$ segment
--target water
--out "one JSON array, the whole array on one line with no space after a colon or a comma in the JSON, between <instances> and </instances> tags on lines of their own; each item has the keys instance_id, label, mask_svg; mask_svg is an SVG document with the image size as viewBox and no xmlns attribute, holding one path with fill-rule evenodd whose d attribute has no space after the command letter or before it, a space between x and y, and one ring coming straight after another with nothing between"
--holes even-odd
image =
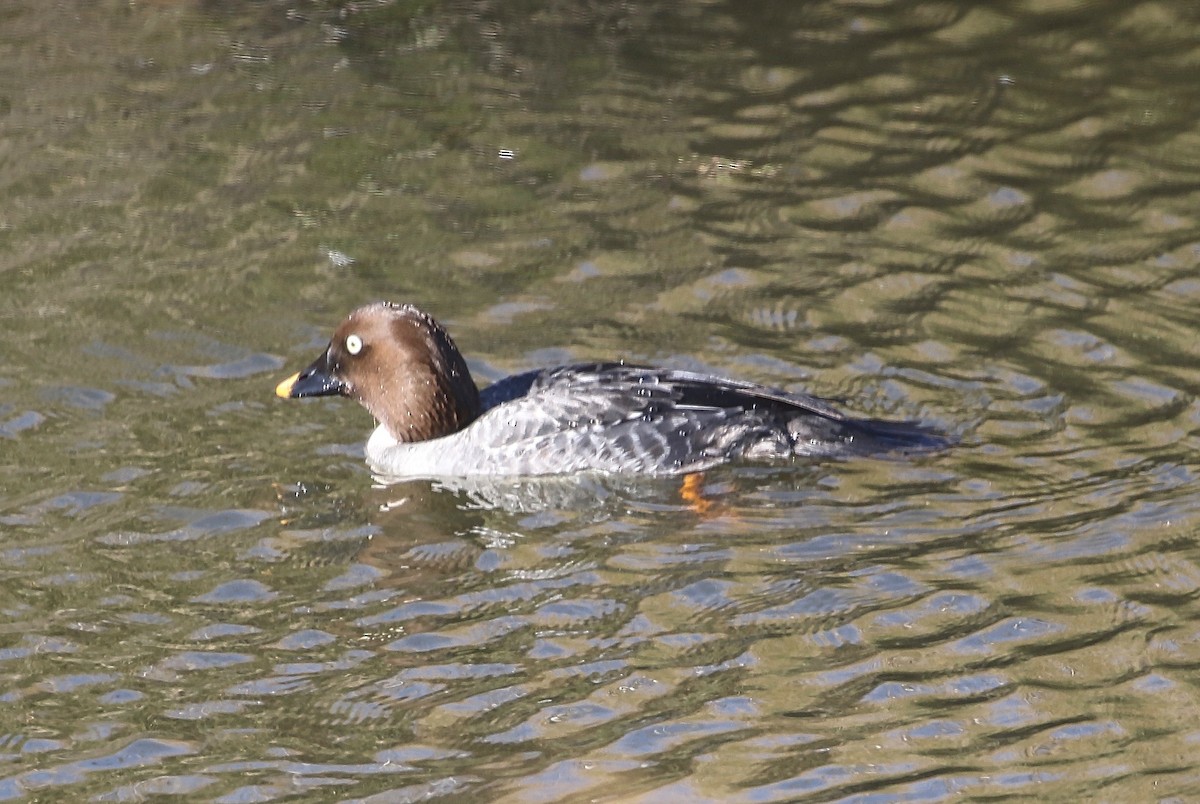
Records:
<instances>
[{"instance_id":1,"label":"water","mask_svg":"<svg viewBox=\"0 0 1200 804\"><path fill-rule=\"evenodd\" d=\"M0 339L0 800L62 800L664 801L925 800L992 797L1179 801L1197 796L1197 473L1200 136L1195 11L1187 3L686 3L593 5L100 3L12 3L0 13ZM419 303L449 325L481 382L564 360L625 358L715 371L837 398L854 414L920 419L959 438L953 450L921 458L724 468L704 476L705 510L688 505L673 482L630 479L373 487L360 455L372 421L352 402L281 403L273 385L311 360L345 312L375 297Z\"/></svg>"}]
</instances>

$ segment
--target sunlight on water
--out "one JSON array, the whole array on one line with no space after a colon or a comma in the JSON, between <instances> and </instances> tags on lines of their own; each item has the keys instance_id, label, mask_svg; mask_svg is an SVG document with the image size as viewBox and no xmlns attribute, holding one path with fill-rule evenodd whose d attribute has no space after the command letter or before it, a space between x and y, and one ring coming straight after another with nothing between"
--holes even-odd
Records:
<instances>
[{"instance_id":1,"label":"sunlight on water","mask_svg":"<svg viewBox=\"0 0 1200 804\"><path fill-rule=\"evenodd\" d=\"M1194 606L1200 585L1196 475L1200 132L1194 107L1196 16L1180 3L648 5L523 9L397 4L104 4L71 10L25 2L2 11L0 117L4 122L0 408L1 615L0 800L189 800L714 801L1195 798ZM951 449L918 456L719 468L702 476L697 504L674 481L599 477L374 485L361 457L372 419L351 401L278 402L270 389L317 354L344 313L375 297L418 303L448 325L481 382L567 360L628 359L725 374L830 398L854 415L919 420L955 438Z\"/></svg>"}]
</instances>

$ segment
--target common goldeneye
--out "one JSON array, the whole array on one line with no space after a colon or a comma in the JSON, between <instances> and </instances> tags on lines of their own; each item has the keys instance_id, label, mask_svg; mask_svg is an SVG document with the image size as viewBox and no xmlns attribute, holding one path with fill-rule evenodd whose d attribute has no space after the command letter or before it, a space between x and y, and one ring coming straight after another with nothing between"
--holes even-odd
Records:
<instances>
[{"instance_id":1,"label":"common goldeneye","mask_svg":"<svg viewBox=\"0 0 1200 804\"><path fill-rule=\"evenodd\" d=\"M509 377L478 391L462 356L447 331L429 315L411 305L379 302L356 308L338 328L324 353L305 369L279 383L275 393L282 398L340 395L359 401L380 423L366 444L366 458L373 471L391 478L546 475L586 472L674 475L695 472L732 460L777 461L798 457L931 450L945 445L947 440L919 424L850 418L819 399L764 386L687 371L616 363L582 364L536 370Z\"/></svg>"}]
</instances>

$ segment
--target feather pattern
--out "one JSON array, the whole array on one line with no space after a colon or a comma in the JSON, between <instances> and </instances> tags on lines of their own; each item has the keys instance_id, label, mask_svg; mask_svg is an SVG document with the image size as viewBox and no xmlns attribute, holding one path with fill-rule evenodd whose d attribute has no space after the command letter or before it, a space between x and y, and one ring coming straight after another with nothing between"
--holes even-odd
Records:
<instances>
[{"instance_id":1,"label":"feather pattern","mask_svg":"<svg viewBox=\"0 0 1200 804\"><path fill-rule=\"evenodd\" d=\"M400 444L380 426L366 451L373 469L384 475L538 475L590 471L609 473L674 474L699 471L730 460L774 461L847 452L861 454L897 449L926 450L942 445L943 439L918 425L850 419L820 399L685 371L611 363L567 366L530 372L503 380L481 391L482 414L466 429L434 441Z\"/></svg>"},{"instance_id":2,"label":"feather pattern","mask_svg":"<svg viewBox=\"0 0 1200 804\"><path fill-rule=\"evenodd\" d=\"M732 460L781 461L806 456L865 454L889 451L925 451L946 445L946 439L918 424L850 418L820 399L756 384L680 370L613 363L581 364L533 371L507 378L479 392L456 345L440 324L414 306L382 302L359 307L339 326L324 353L305 369L280 383L275 392L283 398L340 394L357 400L380 421L365 447L368 464L386 478L565 474L586 471L607 473L676 474L699 471Z\"/></svg>"}]
</instances>

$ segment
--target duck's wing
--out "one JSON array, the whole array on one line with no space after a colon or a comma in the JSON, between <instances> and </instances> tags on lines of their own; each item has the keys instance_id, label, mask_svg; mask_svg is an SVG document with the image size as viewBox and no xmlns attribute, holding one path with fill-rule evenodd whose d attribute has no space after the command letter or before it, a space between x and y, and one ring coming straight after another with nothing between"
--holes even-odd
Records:
<instances>
[{"instance_id":1,"label":"duck's wing","mask_svg":"<svg viewBox=\"0 0 1200 804\"><path fill-rule=\"evenodd\" d=\"M484 410L528 396L562 419L597 418L601 421L621 420L647 413L660 413L666 408L699 412L716 411L771 411L794 416L804 414L841 422L851 419L822 399L747 382L682 370L649 367L619 363L573 365L528 372L502 380L480 392Z\"/></svg>"},{"instance_id":2,"label":"duck's wing","mask_svg":"<svg viewBox=\"0 0 1200 804\"><path fill-rule=\"evenodd\" d=\"M814 396L792 393L776 388L738 380L673 369L642 369L658 382L671 388L680 407L756 410L767 410L789 415L808 415L839 422L850 420L847 416L824 400Z\"/></svg>"},{"instance_id":3,"label":"duck's wing","mask_svg":"<svg viewBox=\"0 0 1200 804\"><path fill-rule=\"evenodd\" d=\"M908 421L894 421L850 416L835 408L825 399L746 382L683 371L667 370L658 373L679 393L679 407L694 405L700 408L736 409L758 413L777 422L785 422L795 454L846 454L865 455L889 452L922 452L946 448L951 442L947 437L920 423Z\"/></svg>"},{"instance_id":4,"label":"duck's wing","mask_svg":"<svg viewBox=\"0 0 1200 804\"><path fill-rule=\"evenodd\" d=\"M695 471L732 459L781 459L803 454L829 454L849 445L854 452L866 435L863 426L820 400L758 385L679 370L606 363L567 366L518 375L489 387L480 395L486 411L470 430L483 449L519 463L530 472L588 469L612 472L672 473Z\"/></svg>"},{"instance_id":5,"label":"duck's wing","mask_svg":"<svg viewBox=\"0 0 1200 804\"><path fill-rule=\"evenodd\" d=\"M541 425L548 430L567 422L573 427L611 428L622 422L637 422L635 430L645 442L653 444L656 453L674 460L732 458L748 452L753 456L777 457L783 454L835 454L841 451L857 454L938 449L947 445L948 439L922 425L911 422L856 418L846 415L823 399L748 382L682 370L609 363L570 366L517 376L508 391L523 387L547 416Z\"/></svg>"},{"instance_id":6,"label":"duck's wing","mask_svg":"<svg viewBox=\"0 0 1200 804\"><path fill-rule=\"evenodd\" d=\"M656 370L615 364L596 364L555 368L510 378L484 390L481 396L486 411L467 430L480 449L531 474L588 470L616 473L668 474L702 469L736 456L718 443L723 435L745 431L749 421L738 421L740 410L726 410L712 405L680 404L685 396Z\"/></svg>"}]
</instances>

